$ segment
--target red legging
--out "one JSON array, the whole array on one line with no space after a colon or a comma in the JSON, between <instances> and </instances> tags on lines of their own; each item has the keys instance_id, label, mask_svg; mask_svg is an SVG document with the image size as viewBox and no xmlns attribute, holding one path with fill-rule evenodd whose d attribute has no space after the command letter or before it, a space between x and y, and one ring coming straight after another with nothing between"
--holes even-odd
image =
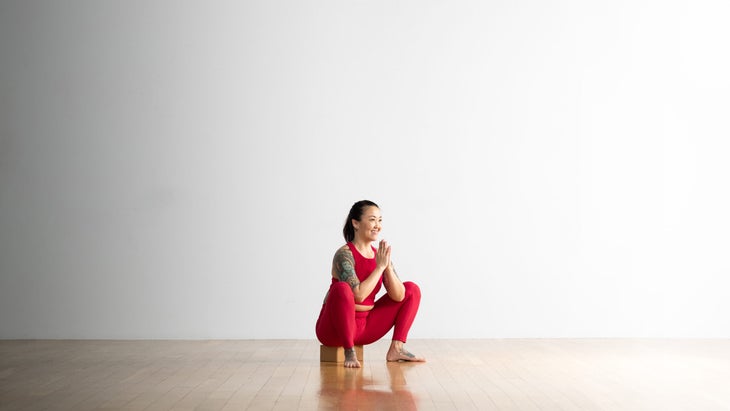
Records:
<instances>
[{"instance_id":1,"label":"red legging","mask_svg":"<svg viewBox=\"0 0 730 411\"><path fill-rule=\"evenodd\" d=\"M322 308L316 324L316 333L320 342L327 346L341 346L346 348L373 343L385 335L394 326L393 339L406 342L408 333L416 315L420 303L421 295L419 287L414 282L404 282L405 294L403 301L397 302L391 299L387 294L378 299L370 311L356 312L353 292L349 284L342 282L335 282L330 287L326 301Z\"/></svg>"}]
</instances>

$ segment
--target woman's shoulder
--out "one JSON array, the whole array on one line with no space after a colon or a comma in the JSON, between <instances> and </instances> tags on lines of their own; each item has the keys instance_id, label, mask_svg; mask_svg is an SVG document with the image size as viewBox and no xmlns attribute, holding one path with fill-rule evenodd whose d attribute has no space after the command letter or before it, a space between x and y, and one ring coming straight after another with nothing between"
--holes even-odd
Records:
<instances>
[{"instance_id":1,"label":"woman's shoulder","mask_svg":"<svg viewBox=\"0 0 730 411\"><path fill-rule=\"evenodd\" d=\"M354 258L351 250L347 243L336 250L334 257L334 260L337 261L342 259L353 260Z\"/></svg>"},{"instance_id":2,"label":"woman's shoulder","mask_svg":"<svg viewBox=\"0 0 730 411\"><path fill-rule=\"evenodd\" d=\"M345 253L350 253L352 252L350 247L349 244L346 243L337 249L336 254Z\"/></svg>"}]
</instances>

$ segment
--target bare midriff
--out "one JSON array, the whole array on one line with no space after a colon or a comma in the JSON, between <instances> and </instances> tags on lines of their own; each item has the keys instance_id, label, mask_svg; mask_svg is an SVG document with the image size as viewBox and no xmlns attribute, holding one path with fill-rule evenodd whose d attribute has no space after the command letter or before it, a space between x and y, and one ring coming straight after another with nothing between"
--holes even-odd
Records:
<instances>
[{"instance_id":1,"label":"bare midriff","mask_svg":"<svg viewBox=\"0 0 730 411\"><path fill-rule=\"evenodd\" d=\"M360 312L364 311L368 311L372 310L374 306L366 305L355 304L355 311L360 311Z\"/></svg>"}]
</instances>

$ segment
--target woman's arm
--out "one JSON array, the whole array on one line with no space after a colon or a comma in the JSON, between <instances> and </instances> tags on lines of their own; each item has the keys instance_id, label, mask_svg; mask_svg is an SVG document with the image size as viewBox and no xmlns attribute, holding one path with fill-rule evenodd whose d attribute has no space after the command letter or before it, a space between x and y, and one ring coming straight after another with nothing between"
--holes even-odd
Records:
<instances>
[{"instance_id":1,"label":"woman's arm","mask_svg":"<svg viewBox=\"0 0 730 411\"><path fill-rule=\"evenodd\" d=\"M346 244L336 252L333 262L333 275L340 281L348 283L352 289L354 295L355 303L361 303L367 296L371 294L378 282L379 277L386 269L384 264L377 265L375 269L364 281L360 282L356 274L355 267L354 258L351 251Z\"/></svg>"},{"instance_id":2,"label":"woman's arm","mask_svg":"<svg viewBox=\"0 0 730 411\"><path fill-rule=\"evenodd\" d=\"M405 296L405 288L402 282L398 276L393 264L391 262L388 267L384 272L383 283L387 292L388 296L394 301L399 302L403 300Z\"/></svg>"}]
</instances>

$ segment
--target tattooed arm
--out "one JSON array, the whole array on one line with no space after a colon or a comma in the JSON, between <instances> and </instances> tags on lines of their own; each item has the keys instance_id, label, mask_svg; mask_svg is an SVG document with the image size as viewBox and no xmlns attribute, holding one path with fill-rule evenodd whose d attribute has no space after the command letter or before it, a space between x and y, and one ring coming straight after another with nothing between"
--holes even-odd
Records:
<instances>
[{"instance_id":1,"label":"tattooed arm","mask_svg":"<svg viewBox=\"0 0 730 411\"><path fill-rule=\"evenodd\" d=\"M393 301L399 302L403 300L405 296L405 288L396 271L391 261L388 267L384 272L383 283L388 295Z\"/></svg>"},{"instance_id":2,"label":"tattooed arm","mask_svg":"<svg viewBox=\"0 0 730 411\"><path fill-rule=\"evenodd\" d=\"M377 267L364 281L360 282L355 271L355 267L354 258L351 251L347 245L339 248L334 257L332 268L332 275L340 281L348 283L353 291L355 303L361 303L373 290L377 284L379 277L383 270Z\"/></svg>"}]
</instances>

